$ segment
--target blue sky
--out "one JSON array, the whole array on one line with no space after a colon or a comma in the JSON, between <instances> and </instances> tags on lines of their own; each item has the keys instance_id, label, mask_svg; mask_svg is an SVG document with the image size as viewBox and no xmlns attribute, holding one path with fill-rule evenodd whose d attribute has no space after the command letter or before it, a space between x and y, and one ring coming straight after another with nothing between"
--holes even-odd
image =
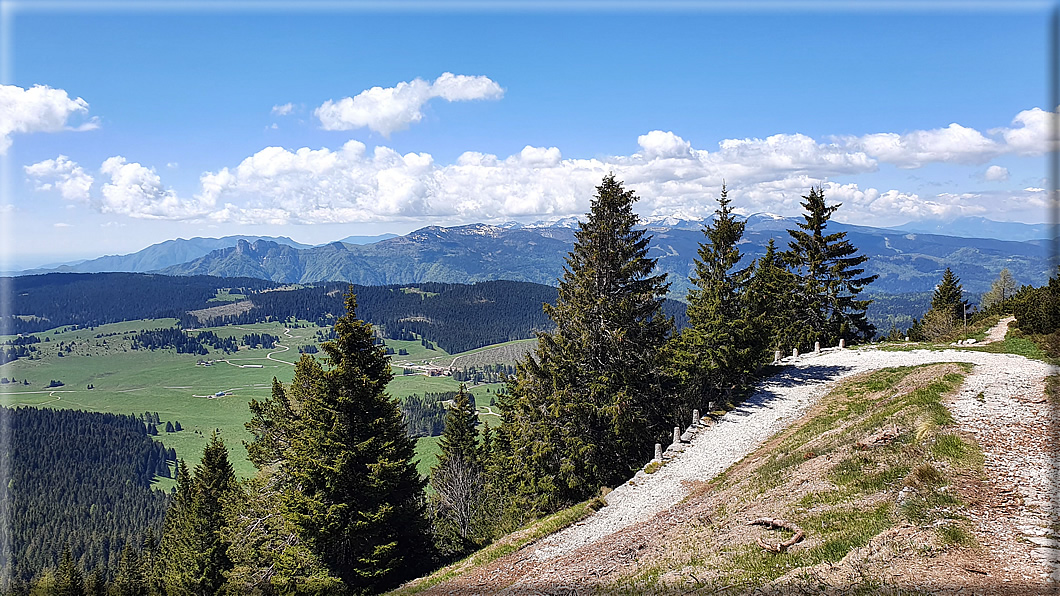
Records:
<instances>
[{"instance_id":1,"label":"blue sky","mask_svg":"<svg viewBox=\"0 0 1060 596\"><path fill-rule=\"evenodd\" d=\"M1048 114L1048 5L1023 5L1019 11L948 9L916 12L806 9L736 12L699 4L695 10L655 12L594 8L576 12L474 10L371 12L340 4L307 12L267 5L224 11L169 10L147 2L126 10L40 10L41 5L6 3L7 42L0 103L5 165L6 252L15 265L128 252L174 237L269 234L315 244L354 234L403 233L424 225L539 220L585 213L595 184L610 170L642 197L637 209L645 216L703 217L712 211L723 180L739 212L796 215L810 185L822 184L829 199L843 203L835 219L869 225L896 225L910 220L978 215L1004 221L1044 222L1046 126Z\"/></svg>"}]
</instances>

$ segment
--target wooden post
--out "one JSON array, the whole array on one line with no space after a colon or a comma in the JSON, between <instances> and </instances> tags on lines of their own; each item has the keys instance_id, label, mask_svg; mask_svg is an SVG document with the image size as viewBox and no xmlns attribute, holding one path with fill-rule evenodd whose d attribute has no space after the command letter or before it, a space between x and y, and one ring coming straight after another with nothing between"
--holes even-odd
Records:
<instances>
[{"instance_id":1,"label":"wooden post","mask_svg":"<svg viewBox=\"0 0 1060 596\"><path fill-rule=\"evenodd\" d=\"M680 444L681 440L681 431L680 427L674 427L673 436L673 444Z\"/></svg>"},{"instance_id":2,"label":"wooden post","mask_svg":"<svg viewBox=\"0 0 1060 596\"><path fill-rule=\"evenodd\" d=\"M793 348L792 351L792 357L797 357L798 355L798 350L797 348Z\"/></svg>"},{"instance_id":3,"label":"wooden post","mask_svg":"<svg viewBox=\"0 0 1060 596\"><path fill-rule=\"evenodd\" d=\"M780 350L776 350L775 352L774 363L776 363L780 361L782 356L782 352Z\"/></svg>"},{"instance_id":4,"label":"wooden post","mask_svg":"<svg viewBox=\"0 0 1060 596\"><path fill-rule=\"evenodd\" d=\"M845 348L845 339L840 339L839 342L839 348L841 349Z\"/></svg>"},{"instance_id":5,"label":"wooden post","mask_svg":"<svg viewBox=\"0 0 1060 596\"><path fill-rule=\"evenodd\" d=\"M815 341L814 351L815 353L819 353L821 350L820 342L818 340L816 343Z\"/></svg>"},{"instance_id":6,"label":"wooden post","mask_svg":"<svg viewBox=\"0 0 1060 596\"><path fill-rule=\"evenodd\" d=\"M692 425L694 426L699 424L701 419L700 412L697 408L693 410L692 419Z\"/></svg>"},{"instance_id":7,"label":"wooden post","mask_svg":"<svg viewBox=\"0 0 1060 596\"><path fill-rule=\"evenodd\" d=\"M654 461L661 461L663 452L662 444L656 443L655 446L655 452Z\"/></svg>"}]
</instances>

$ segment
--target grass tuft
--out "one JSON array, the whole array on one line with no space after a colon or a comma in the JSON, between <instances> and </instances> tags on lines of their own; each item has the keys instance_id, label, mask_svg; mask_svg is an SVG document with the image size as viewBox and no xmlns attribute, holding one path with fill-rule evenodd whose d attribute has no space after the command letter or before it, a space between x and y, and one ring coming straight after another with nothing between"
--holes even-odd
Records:
<instances>
[{"instance_id":1,"label":"grass tuft","mask_svg":"<svg viewBox=\"0 0 1060 596\"><path fill-rule=\"evenodd\" d=\"M946 523L935 529L943 546L948 546L967 547L971 548L977 546L977 542L972 534L969 533L963 526L956 523Z\"/></svg>"}]
</instances>

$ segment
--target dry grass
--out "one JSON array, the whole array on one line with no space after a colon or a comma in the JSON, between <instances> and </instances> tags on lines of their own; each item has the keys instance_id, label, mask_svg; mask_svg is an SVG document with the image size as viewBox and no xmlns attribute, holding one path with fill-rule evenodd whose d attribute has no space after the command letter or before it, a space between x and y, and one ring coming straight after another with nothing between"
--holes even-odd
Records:
<instances>
[{"instance_id":1,"label":"dry grass","mask_svg":"<svg viewBox=\"0 0 1060 596\"><path fill-rule=\"evenodd\" d=\"M682 527L670 534L604 591L623 593L668 593L682 588L702 593L760 591L764 593L814 593L837 589L844 593L874 593L894 588L888 561L976 550L975 541L961 512L963 505L953 486L958 474L979 474L983 458L974 442L958 433L942 400L960 385L970 366L959 364L941 364L909 368L886 369L847 381L813 407L808 414L724 474L721 479L704 484L690 499L701 522ZM760 517L782 518L804 528L807 538L781 554L766 552L755 543L760 538L771 545L791 537L791 532L747 526L747 521ZM887 444L859 450L856 442L895 424L901 432Z\"/></svg>"}]
</instances>

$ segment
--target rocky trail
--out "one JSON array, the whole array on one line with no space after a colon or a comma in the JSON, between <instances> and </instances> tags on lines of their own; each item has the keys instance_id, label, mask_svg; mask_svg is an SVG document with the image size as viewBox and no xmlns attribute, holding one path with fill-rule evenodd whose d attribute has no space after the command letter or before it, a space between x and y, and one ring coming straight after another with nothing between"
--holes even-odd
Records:
<instances>
[{"instance_id":1,"label":"rocky trail","mask_svg":"<svg viewBox=\"0 0 1060 596\"><path fill-rule=\"evenodd\" d=\"M491 563L427 590L426 594L562 594L591 592L614 580L669 530L692 522L703 512L685 498L697 487L739 461L807 411L810 406L846 378L884 368L951 362L969 362L975 367L948 405L961 430L974 435L984 453L986 478L974 485L968 514L978 529L976 539L990 553L991 564L977 563L977 586L1041 585L1040 593L1048 593L1060 579L1060 543L1052 537L1060 534L1060 499L1054 487L1060 471L1056 461L1055 413L1044 396L1044 378L1058 373L1057 367L1015 355L961 349L893 351L864 347L856 349L831 349L783 359L784 370L765 380L744 404L713 422L708 421L687 431L681 444L666 449L664 466L651 475L642 471L607 496L607 506L580 522ZM990 340L1003 339L1008 319L987 333Z\"/></svg>"}]
</instances>

